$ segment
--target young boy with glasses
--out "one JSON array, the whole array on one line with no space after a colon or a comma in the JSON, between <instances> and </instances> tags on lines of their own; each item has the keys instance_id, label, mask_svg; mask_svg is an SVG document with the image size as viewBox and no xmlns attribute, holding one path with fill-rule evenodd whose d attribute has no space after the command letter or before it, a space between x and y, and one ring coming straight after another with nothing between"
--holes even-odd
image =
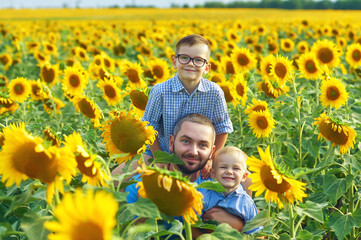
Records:
<instances>
[{"instance_id":1,"label":"young boy with glasses","mask_svg":"<svg viewBox=\"0 0 361 240\"><path fill-rule=\"evenodd\" d=\"M216 149L222 148L226 141L228 134L234 130L229 116L224 94L221 88L215 83L203 78L203 74L205 74L209 71L211 66L209 60L211 51L209 41L200 35L194 34L183 37L176 45L176 53L172 60L173 67L177 70L175 76L162 83L156 84L152 89L150 93L148 102L142 120L148 122L158 133L157 138L153 145L143 154L145 161L152 157L152 153L159 150L169 152L169 137L172 133L174 126L178 119L190 113L199 113L208 117L212 122L216 131L216 138L215 143ZM210 161L204 168L202 172L202 177L208 178L212 163Z\"/></svg>"}]
</instances>

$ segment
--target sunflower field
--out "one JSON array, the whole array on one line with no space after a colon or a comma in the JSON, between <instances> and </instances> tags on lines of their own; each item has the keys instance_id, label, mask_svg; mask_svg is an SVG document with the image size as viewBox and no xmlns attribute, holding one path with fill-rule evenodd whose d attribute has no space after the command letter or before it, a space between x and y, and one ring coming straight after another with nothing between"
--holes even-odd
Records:
<instances>
[{"instance_id":1,"label":"sunflower field","mask_svg":"<svg viewBox=\"0 0 361 240\"><path fill-rule=\"evenodd\" d=\"M191 226L213 231L203 235L197 239L253 239L259 237L270 239L361 239L361 123L361 11L301 11L238 9L79 9L13 10L0 10L0 239L62 239L192 239ZM181 177L179 173L144 167L138 170L143 175L138 203L127 204L124 188L135 181L126 179L131 173L131 161L142 161L141 155L147 144L153 143L157 132L141 120L151 87L175 75L171 62L177 40L192 33L201 34L211 42L211 71L204 77L218 84L224 92L234 129L228 137L226 145L238 146L249 156L247 163L253 184L249 187L260 214L245 225L244 232L263 225L263 230L248 236L238 232L227 224L203 223L196 217L202 208L202 196L195 189L196 185ZM119 163L126 163L122 175L111 176L111 172ZM152 191L146 190L157 186L153 191L165 197L163 202L152 201ZM160 154L156 159L165 162L178 161L171 155ZM160 219L168 223L168 229L159 223ZM170 216L184 216L184 222ZM202 187L217 189L217 184ZM136 221L141 218L147 219L142 224Z\"/></svg>"}]
</instances>

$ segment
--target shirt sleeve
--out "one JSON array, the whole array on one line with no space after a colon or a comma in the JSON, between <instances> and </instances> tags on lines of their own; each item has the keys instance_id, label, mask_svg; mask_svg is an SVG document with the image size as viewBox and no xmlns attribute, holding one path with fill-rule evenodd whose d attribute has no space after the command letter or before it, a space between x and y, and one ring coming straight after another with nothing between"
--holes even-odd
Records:
<instances>
[{"instance_id":1,"label":"shirt sleeve","mask_svg":"<svg viewBox=\"0 0 361 240\"><path fill-rule=\"evenodd\" d=\"M159 85L155 85L150 92L149 97L142 120L142 121L146 121L150 123L149 124L151 127L152 125L155 130L160 131L160 127L162 123L163 102L163 98L160 86Z\"/></svg>"},{"instance_id":2,"label":"shirt sleeve","mask_svg":"<svg viewBox=\"0 0 361 240\"><path fill-rule=\"evenodd\" d=\"M229 116L227 105L226 101L225 100L223 91L219 88L216 100L214 106L214 115L213 117L214 121L213 123L215 128L216 134L226 133L230 133L233 132L233 126Z\"/></svg>"},{"instance_id":3,"label":"shirt sleeve","mask_svg":"<svg viewBox=\"0 0 361 240\"><path fill-rule=\"evenodd\" d=\"M127 203L133 203L137 201L138 197L138 193L139 187L135 186L138 185L135 183L130 185L125 188L125 192L128 192L127 198L126 199ZM136 175L132 178L130 179L141 181L140 174Z\"/></svg>"}]
</instances>

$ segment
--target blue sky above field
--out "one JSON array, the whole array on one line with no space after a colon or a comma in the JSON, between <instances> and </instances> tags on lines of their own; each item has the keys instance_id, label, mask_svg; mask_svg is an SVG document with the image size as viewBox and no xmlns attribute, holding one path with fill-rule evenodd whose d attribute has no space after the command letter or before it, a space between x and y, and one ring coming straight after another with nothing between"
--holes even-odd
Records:
<instances>
[{"instance_id":1,"label":"blue sky above field","mask_svg":"<svg viewBox=\"0 0 361 240\"><path fill-rule=\"evenodd\" d=\"M49 1L43 0L0 0L0 8L60 8L66 6L70 8L73 8L78 6L82 8L88 8L107 7L117 5L123 7L127 5L148 6L150 5L161 8L165 8L169 7L173 4L176 4L182 6L185 4L187 4L192 7L196 4L203 4L208 1L209 2L213 0L149 0L53 0ZM235 0L216 0L217 2L221 2L226 3L232 2ZM258 2L258 0L254 0L252 1Z\"/></svg>"}]
</instances>

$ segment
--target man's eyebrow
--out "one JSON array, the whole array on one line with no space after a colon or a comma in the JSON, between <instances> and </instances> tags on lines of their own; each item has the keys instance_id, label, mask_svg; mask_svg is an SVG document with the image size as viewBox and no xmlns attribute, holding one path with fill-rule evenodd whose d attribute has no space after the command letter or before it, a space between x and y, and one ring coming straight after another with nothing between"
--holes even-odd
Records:
<instances>
[{"instance_id":1,"label":"man's eyebrow","mask_svg":"<svg viewBox=\"0 0 361 240\"><path fill-rule=\"evenodd\" d=\"M181 140L181 138L185 138L189 140L194 140L192 138L187 135L181 135L180 138ZM211 143L207 140L201 140L198 142L205 143L209 143L207 144Z\"/></svg>"}]
</instances>

